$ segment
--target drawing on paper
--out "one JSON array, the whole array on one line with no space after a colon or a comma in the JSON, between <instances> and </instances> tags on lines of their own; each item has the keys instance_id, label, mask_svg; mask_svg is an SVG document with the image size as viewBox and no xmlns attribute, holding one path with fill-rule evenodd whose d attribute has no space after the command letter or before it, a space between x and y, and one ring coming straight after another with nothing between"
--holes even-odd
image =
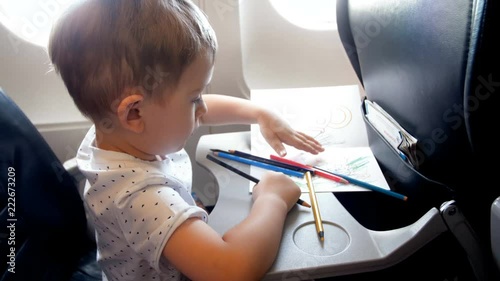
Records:
<instances>
[{"instance_id":1,"label":"drawing on paper","mask_svg":"<svg viewBox=\"0 0 500 281\"><path fill-rule=\"evenodd\" d=\"M359 89L355 84L348 86L288 89L275 89L253 90L251 94L252 101L262 105L277 113L295 129L303 132L314 137L325 147L325 151L319 155L310 155L287 145L287 158L305 164L310 164L364 181L383 188L390 189L368 145L365 125L362 116ZM263 138L258 125L251 125L251 153L259 156L268 158L271 154L276 154ZM317 192L346 191L362 191L366 189L350 184L343 184L314 176L313 181ZM250 173L259 179L262 174L262 169L251 167ZM297 178L293 178L305 193L308 190L304 180Z\"/></svg>"}]
</instances>

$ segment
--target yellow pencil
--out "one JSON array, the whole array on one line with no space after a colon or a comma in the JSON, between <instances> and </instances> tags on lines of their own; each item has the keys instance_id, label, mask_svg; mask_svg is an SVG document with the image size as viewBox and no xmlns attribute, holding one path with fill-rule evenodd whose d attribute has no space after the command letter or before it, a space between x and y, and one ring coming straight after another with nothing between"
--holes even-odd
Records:
<instances>
[{"instance_id":1,"label":"yellow pencil","mask_svg":"<svg viewBox=\"0 0 500 281\"><path fill-rule=\"evenodd\" d=\"M306 180L309 191L310 201L311 199L311 205L313 210L313 214L315 222L316 229L319 237L321 241L324 241L324 230L321 217L319 210L317 199L314 187L312 181L311 174L308 170L305 174L305 176Z\"/></svg>"}]
</instances>

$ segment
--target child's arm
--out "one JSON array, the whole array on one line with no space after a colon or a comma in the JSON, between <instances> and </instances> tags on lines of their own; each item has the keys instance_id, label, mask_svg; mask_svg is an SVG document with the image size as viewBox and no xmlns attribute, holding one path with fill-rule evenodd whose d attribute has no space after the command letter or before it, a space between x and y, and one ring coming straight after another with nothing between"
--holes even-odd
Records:
<instances>
[{"instance_id":1,"label":"child's arm","mask_svg":"<svg viewBox=\"0 0 500 281\"><path fill-rule=\"evenodd\" d=\"M267 172L254 188L252 195L254 200L249 216L222 236L218 234L204 222L198 219L190 219L183 223L173 234L167 243L162 254L179 270L193 280L216 280L221 281L228 280L232 281L259 280L265 275L275 259L279 248L284 223L287 213L295 204L300 195L300 190L292 180L280 173Z\"/></svg>"},{"instance_id":2,"label":"child's arm","mask_svg":"<svg viewBox=\"0 0 500 281\"><path fill-rule=\"evenodd\" d=\"M244 124L251 124L258 123L263 136L269 144L281 156L287 155L283 143L287 144L310 153L316 154L324 150L320 144L313 138L301 132L298 132L293 129L282 119L277 115L266 109L256 105L250 101L245 99L219 95L204 95L203 97L207 105L208 110L206 114L201 117L201 124L207 125Z\"/></svg>"}]
</instances>

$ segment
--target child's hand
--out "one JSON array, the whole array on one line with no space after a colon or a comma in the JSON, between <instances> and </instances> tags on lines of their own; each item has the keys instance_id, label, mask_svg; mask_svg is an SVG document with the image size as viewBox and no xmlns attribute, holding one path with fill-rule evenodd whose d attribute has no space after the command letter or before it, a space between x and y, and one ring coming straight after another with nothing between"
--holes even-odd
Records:
<instances>
[{"instance_id":1,"label":"child's hand","mask_svg":"<svg viewBox=\"0 0 500 281\"><path fill-rule=\"evenodd\" d=\"M252 194L254 201L261 196L271 196L274 198L281 199L286 204L287 212L295 205L301 194L301 190L295 182L287 176L281 173L269 171L264 173L258 184L254 186Z\"/></svg>"},{"instance_id":2,"label":"child's hand","mask_svg":"<svg viewBox=\"0 0 500 281\"><path fill-rule=\"evenodd\" d=\"M314 154L324 151L324 149L319 142L310 136L292 129L285 121L275 114L267 111L259 117L258 121L262 135L272 148L277 152L279 156L285 156L287 153L283 143L304 151Z\"/></svg>"}]
</instances>

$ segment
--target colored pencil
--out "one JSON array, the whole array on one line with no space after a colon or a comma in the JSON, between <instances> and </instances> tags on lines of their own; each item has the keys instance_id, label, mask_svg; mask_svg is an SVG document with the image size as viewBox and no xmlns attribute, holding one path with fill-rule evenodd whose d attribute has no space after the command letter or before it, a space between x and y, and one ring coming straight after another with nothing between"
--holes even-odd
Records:
<instances>
[{"instance_id":1,"label":"colored pencil","mask_svg":"<svg viewBox=\"0 0 500 281\"><path fill-rule=\"evenodd\" d=\"M260 181L256 178L232 166L231 166L224 162L217 159L211 155L207 154L206 158L223 167L255 183L256 185ZM297 201L297 204L306 207L310 208L311 206L309 203L299 198Z\"/></svg>"},{"instance_id":2,"label":"colored pencil","mask_svg":"<svg viewBox=\"0 0 500 281\"><path fill-rule=\"evenodd\" d=\"M271 159L261 157L240 151L236 150L228 150L228 152L237 156L238 156L249 159L280 167L291 170L297 171L303 173L310 171L314 176L314 171L312 168L306 167L301 167L294 165L292 165L282 162Z\"/></svg>"},{"instance_id":3,"label":"colored pencil","mask_svg":"<svg viewBox=\"0 0 500 281\"><path fill-rule=\"evenodd\" d=\"M407 201L407 196L394 192L395 191L385 189L371 184L345 175L330 171L325 170L318 167L314 167L315 169L320 170L324 172L333 174L341 177L346 179L347 180L351 183L358 186L363 187L370 190L379 192L393 197L405 201Z\"/></svg>"},{"instance_id":4,"label":"colored pencil","mask_svg":"<svg viewBox=\"0 0 500 281\"><path fill-rule=\"evenodd\" d=\"M324 241L324 230L317 200L316 194L313 183L312 182L311 173L306 171L305 176L306 180L309 191L309 194L313 210L313 214L315 222L316 229L319 237L321 241Z\"/></svg>"},{"instance_id":5,"label":"colored pencil","mask_svg":"<svg viewBox=\"0 0 500 281\"><path fill-rule=\"evenodd\" d=\"M225 168L232 171L241 176L255 183L258 183L259 181L258 179L230 165L222 161L221 161L209 154L206 155L207 159L211 160L211 161L216 163Z\"/></svg>"},{"instance_id":6,"label":"colored pencil","mask_svg":"<svg viewBox=\"0 0 500 281\"><path fill-rule=\"evenodd\" d=\"M275 155L271 155L270 158L273 160L279 161L287 164L296 166L298 167L309 168L314 170L314 175L315 175L335 181L341 183L347 184L350 182L347 180L339 176L319 170L317 168L302 164L292 160L281 157Z\"/></svg>"},{"instance_id":7,"label":"colored pencil","mask_svg":"<svg viewBox=\"0 0 500 281\"><path fill-rule=\"evenodd\" d=\"M265 169L283 173L290 176L294 176L296 177L303 178L304 174L300 172L291 170L261 162L245 158L228 153L219 151L217 152L213 152L214 155L217 156L231 160L250 165Z\"/></svg>"}]
</instances>

